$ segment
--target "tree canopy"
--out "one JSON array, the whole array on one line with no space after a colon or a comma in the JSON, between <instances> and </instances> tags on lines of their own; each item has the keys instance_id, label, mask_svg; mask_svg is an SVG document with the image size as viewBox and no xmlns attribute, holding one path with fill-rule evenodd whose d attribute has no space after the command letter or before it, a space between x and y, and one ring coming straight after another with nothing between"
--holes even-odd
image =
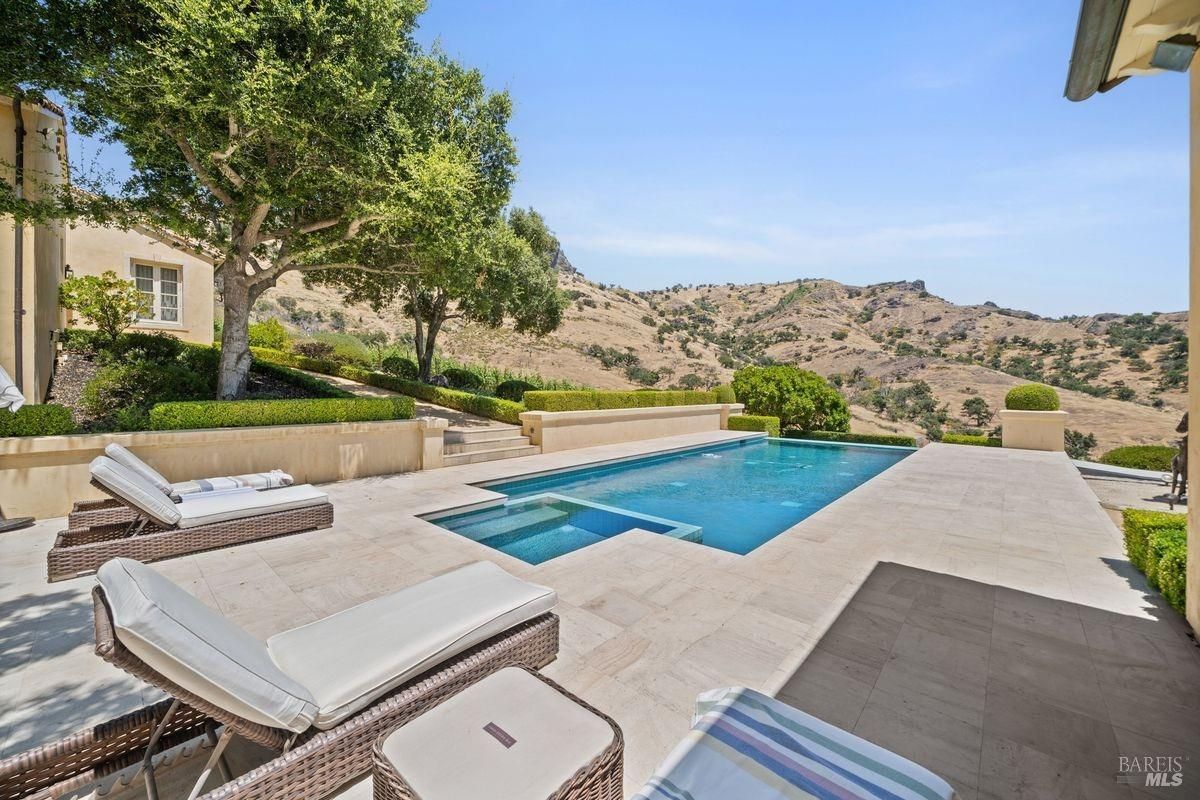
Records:
<instances>
[{"instance_id":1,"label":"tree canopy","mask_svg":"<svg viewBox=\"0 0 1200 800\"><path fill-rule=\"evenodd\" d=\"M411 38L421 0L265 0L251 4L225 0L119 0L116 26L104 35L65 36L39 61L41 74L24 76L29 83L65 91L81 128L125 146L134 172L108 208L167 226L222 254L215 275L224 308L219 397L242 395L250 362L246 330L254 301L286 271L355 270L400 277L423 268L410 255L420 247L455 247L449 239L463 220L427 216L468 188L476 202L465 212L493 218L507 200L517 157L506 126L512 108L507 94L487 92L480 75L437 52L423 52ZM46 35L104 30L109 4L91 0L46 0L58 19L74 19L71 25L46 26Z\"/></svg>"}]
</instances>

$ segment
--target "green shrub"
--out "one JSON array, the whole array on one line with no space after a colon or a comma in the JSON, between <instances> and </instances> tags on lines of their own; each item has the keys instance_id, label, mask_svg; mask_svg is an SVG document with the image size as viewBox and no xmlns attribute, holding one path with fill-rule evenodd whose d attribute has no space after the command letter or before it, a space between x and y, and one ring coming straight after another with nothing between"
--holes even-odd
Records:
<instances>
[{"instance_id":1,"label":"green shrub","mask_svg":"<svg viewBox=\"0 0 1200 800\"><path fill-rule=\"evenodd\" d=\"M74 432L76 428L69 408L54 404L23 405L16 413L0 408L0 437L65 435Z\"/></svg>"},{"instance_id":2,"label":"green shrub","mask_svg":"<svg viewBox=\"0 0 1200 800\"><path fill-rule=\"evenodd\" d=\"M527 409L521 404L495 397L433 386L380 373L343 366L336 374L348 379L391 390L435 404L512 424L520 424L519 414Z\"/></svg>"},{"instance_id":3,"label":"green shrub","mask_svg":"<svg viewBox=\"0 0 1200 800\"><path fill-rule=\"evenodd\" d=\"M381 366L383 372L398 377L408 380L417 380L419 373L419 368L416 362L412 359L397 355L392 355L383 359Z\"/></svg>"},{"instance_id":4,"label":"green shrub","mask_svg":"<svg viewBox=\"0 0 1200 800\"><path fill-rule=\"evenodd\" d=\"M1151 537L1163 531L1171 531L1186 530L1186 514L1125 508L1122 512L1125 550L1130 563L1144 573L1148 572L1148 557Z\"/></svg>"},{"instance_id":5,"label":"green shrub","mask_svg":"<svg viewBox=\"0 0 1200 800\"><path fill-rule=\"evenodd\" d=\"M494 392L498 397L515 402L521 402L526 392L537 389L534 385L524 381L518 380L510 380L498 384Z\"/></svg>"},{"instance_id":6,"label":"green shrub","mask_svg":"<svg viewBox=\"0 0 1200 800\"><path fill-rule=\"evenodd\" d=\"M128 328L133 324L138 315L144 315L148 310L146 297L137 288L134 281L120 278L115 271L108 270L98 276L91 275L75 276L62 281L59 287L59 303L63 308L75 311L85 321L91 324L107 338L112 343Z\"/></svg>"},{"instance_id":7,"label":"green shrub","mask_svg":"<svg viewBox=\"0 0 1200 800\"><path fill-rule=\"evenodd\" d=\"M414 403L410 397L392 398L304 399L182 402L161 403L150 409L150 430L175 430L328 423L409 419L414 415Z\"/></svg>"},{"instance_id":8,"label":"green shrub","mask_svg":"<svg viewBox=\"0 0 1200 800\"><path fill-rule=\"evenodd\" d=\"M523 399L527 409L550 412L676 406L711 404L716 402L716 392L683 390L661 391L654 390L612 391L573 390L569 391L528 391Z\"/></svg>"},{"instance_id":9,"label":"green shrub","mask_svg":"<svg viewBox=\"0 0 1200 800\"><path fill-rule=\"evenodd\" d=\"M739 431L759 431L766 432L769 436L776 437L780 436L780 421L777 417L748 415L735 415L728 418L728 430Z\"/></svg>"},{"instance_id":10,"label":"green shrub","mask_svg":"<svg viewBox=\"0 0 1200 800\"><path fill-rule=\"evenodd\" d=\"M114 364L103 368L85 385L82 396L82 406L92 417L117 422L121 428L136 427L136 420L129 415L136 414L136 409L144 410L160 402L197 399L210 395L210 382L207 376L199 375L178 364L155 364L147 362L133 362L125 364Z\"/></svg>"},{"instance_id":11,"label":"green shrub","mask_svg":"<svg viewBox=\"0 0 1200 800\"><path fill-rule=\"evenodd\" d=\"M1014 387L1007 394L1005 400L1005 408L1009 410L1048 411L1055 411L1060 409L1060 402L1058 394L1052 387L1042 384L1033 383Z\"/></svg>"},{"instance_id":12,"label":"green shrub","mask_svg":"<svg viewBox=\"0 0 1200 800\"><path fill-rule=\"evenodd\" d=\"M310 358L294 353L267 348L251 347L251 354L256 360L309 371L332 375L337 374L340 365L331 360Z\"/></svg>"},{"instance_id":13,"label":"green shrub","mask_svg":"<svg viewBox=\"0 0 1200 800\"><path fill-rule=\"evenodd\" d=\"M314 335L317 340L331 345L334 349L332 360L365 365L370 364L372 359L370 348L358 337L348 333L321 332Z\"/></svg>"},{"instance_id":14,"label":"green shrub","mask_svg":"<svg viewBox=\"0 0 1200 800\"><path fill-rule=\"evenodd\" d=\"M763 367L749 366L738 370L734 375L732 386L739 401L745 404L747 414L779 417L784 426L815 430L849 431L850 414L846 400L837 390L816 373L789 366L780 365Z\"/></svg>"},{"instance_id":15,"label":"green shrub","mask_svg":"<svg viewBox=\"0 0 1200 800\"><path fill-rule=\"evenodd\" d=\"M1167 553L1186 549L1186 541L1187 533L1185 527L1171 526L1152 530L1147 537L1144 559L1147 581L1153 588L1161 589L1160 576L1161 561Z\"/></svg>"},{"instance_id":16,"label":"green shrub","mask_svg":"<svg viewBox=\"0 0 1200 800\"><path fill-rule=\"evenodd\" d=\"M263 347L281 350L287 347L289 337L287 331L277 319L272 318L267 320L250 324L248 331L250 347Z\"/></svg>"},{"instance_id":17,"label":"green shrub","mask_svg":"<svg viewBox=\"0 0 1200 800\"><path fill-rule=\"evenodd\" d=\"M129 332L121 335L107 351L112 361L148 361L158 363L168 363L175 360L184 349L184 342L176 337L166 333Z\"/></svg>"},{"instance_id":18,"label":"green shrub","mask_svg":"<svg viewBox=\"0 0 1200 800\"><path fill-rule=\"evenodd\" d=\"M451 367L443 370L442 374L450 384L451 388L463 390L476 389L481 387L483 383L479 376L469 370Z\"/></svg>"},{"instance_id":19,"label":"green shrub","mask_svg":"<svg viewBox=\"0 0 1200 800\"><path fill-rule=\"evenodd\" d=\"M797 429L786 429L783 434L785 438L821 441L870 444L909 447L916 447L916 439L909 436L885 434L867 434L836 431L804 431Z\"/></svg>"},{"instance_id":20,"label":"green shrub","mask_svg":"<svg viewBox=\"0 0 1200 800\"><path fill-rule=\"evenodd\" d=\"M1169 604L1182 614L1186 613L1185 607L1186 593L1186 574L1187 554L1186 541L1175 540L1173 546L1164 552L1158 564L1157 571L1157 578L1160 590Z\"/></svg>"},{"instance_id":21,"label":"green shrub","mask_svg":"<svg viewBox=\"0 0 1200 800\"><path fill-rule=\"evenodd\" d=\"M1174 447L1154 445L1122 446L1106 453L1100 457L1100 463L1127 468L1169 472L1171 468L1171 462L1178 451Z\"/></svg>"},{"instance_id":22,"label":"green shrub","mask_svg":"<svg viewBox=\"0 0 1200 800\"><path fill-rule=\"evenodd\" d=\"M300 342L293 342L291 346L291 351L303 357L327 360L333 356L335 351L334 346L326 342L314 340L308 340Z\"/></svg>"},{"instance_id":23,"label":"green shrub","mask_svg":"<svg viewBox=\"0 0 1200 800\"><path fill-rule=\"evenodd\" d=\"M976 446L991 447L998 447L1002 446L1002 440L998 438L992 437L985 435L976 435L948 433L943 435L940 441L947 444L952 444Z\"/></svg>"},{"instance_id":24,"label":"green shrub","mask_svg":"<svg viewBox=\"0 0 1200 800\"><path fill-rule=\"evenodd\" d=\"M722 384L715 387L713 390L717 403L732 403L736 402L736 395L731 385L727 384Z\"/></svg>"},{"instance_id":25,"label":"green shrub","mask_svg":"<svg viewBox=\"0 0 1200 800\"><path fill-rule=\"evenodd\" d=\"M98 353L111 344L111 340L99 330L72 328L66 328L58 332L58 336L65 350L69 352L90 355Z\"/></svg>"},{"instance_id":26,"label":"green shrub","mask_svg":"<svg viewBox=\"0 0 1200 800\"><path fill-rule=\"evenodd\" d=\"M275 379L299 388L311 395L318 398L353 398L353 394L316 377L284 366L267 362L255 361L252 367L254 373L269 375Z\"/></svg>"}]
</instances>

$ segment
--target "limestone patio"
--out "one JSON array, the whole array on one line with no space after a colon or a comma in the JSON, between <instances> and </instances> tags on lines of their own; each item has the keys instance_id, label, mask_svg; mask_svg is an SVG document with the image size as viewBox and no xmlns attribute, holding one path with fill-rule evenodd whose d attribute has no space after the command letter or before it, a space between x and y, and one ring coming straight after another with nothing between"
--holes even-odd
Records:
<instances>
[{"instance_id":1,"label":"limestone patio","mask_svg":"<svg viewBox=\"0 0 1200 800\"><path fill-rule=\"evenodd\" d=\"M1119 532L1064 454L934 444L923 449L744 557L645 532L629 532L534 567L427 523L415 516L494 497L471 483L739 437L723 431L333 484L326 487L337 510L334 528L160 563L156 568L253 633L264 637L481 558L559 592L562 650L545 673L616 718L626 734L626 789L634 792L689 727L693 698L702 690L739 683L760 689L914 760L947 778L965 798L1195 797L1200 781L1200 655L1182 618L1152 594L1124 558ZM46 585L45 555L62 520L45 520L32 529L0 537L0 755L10 755L159 698L91 654L90 578ZM1188 756L1180 789L1133 788L1117 780L1120 755ZM346 793L369 797L367 783Z\"/></svg>"}]
</instances>

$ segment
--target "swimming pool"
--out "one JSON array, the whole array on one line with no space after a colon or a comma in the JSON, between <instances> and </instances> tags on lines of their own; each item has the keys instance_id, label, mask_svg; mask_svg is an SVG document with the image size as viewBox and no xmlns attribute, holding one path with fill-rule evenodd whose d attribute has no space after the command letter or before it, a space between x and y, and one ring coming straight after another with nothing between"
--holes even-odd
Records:
<instances>
[{"instance_id":1,"label":"swimming pool","mask_svg":"<svg viewBox=\"0 0 1200 800\"><path fill-rule=\"evenodd\" d=\"M507 505L445 516L426 517L433 523L535 564L635 527L659 533L652 525L626 524L604 519L604 512L647 517L657 524L700 530L684 538L735 554L746 554L911 454L908 448L831 444L759 438L572 470L539 477L491 482L482 486L508 496ZM511 521L516 515L501 511L526 499L549 494L561 500L576 500L591 505L593 528L583 528L564 517L530 516L527 528Z\"/></svg>"}]
</instances>

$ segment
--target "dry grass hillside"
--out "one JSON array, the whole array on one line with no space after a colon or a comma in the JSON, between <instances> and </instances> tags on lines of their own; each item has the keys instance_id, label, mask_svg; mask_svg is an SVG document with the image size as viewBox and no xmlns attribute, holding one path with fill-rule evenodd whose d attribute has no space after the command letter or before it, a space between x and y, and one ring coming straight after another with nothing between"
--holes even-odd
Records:
<instances>
[{"instance_id":1,"label":"dry grass hillside","mask_svg":"<svg viewBox=\"0 0 1200 800\"><path fill-rule=\"evenodd\" d=\"M1097 437L1096 454L1121 444L1171 442L1185 399L1186 313L1108 315L1052 320L990 304L958 306L934 295L919 281L857 287L820 279L774 284L682 286L640 293L594 283L573 272L563 272L559 284L572 300L563 326L540 340L511 332L451 323L439 342L443 353L466 362L482 362L603 388L639 386L705 386L727 381L739 365L765 362L794 363L840 381L854 408L854 430L918 433L929 429L958 430L972 427L960 410L965 400L976 395L998 410L1009 387L1037 378L1058 385L1071 428ZM260 301L257 316L279 318L299 335L337 328L352 332L381 330L396 338L411 334L411 323L396 311L374 312L366 307L345 308L336 295L325 289L308 289L294 273Z\"/></svg>"}]
</instances>

